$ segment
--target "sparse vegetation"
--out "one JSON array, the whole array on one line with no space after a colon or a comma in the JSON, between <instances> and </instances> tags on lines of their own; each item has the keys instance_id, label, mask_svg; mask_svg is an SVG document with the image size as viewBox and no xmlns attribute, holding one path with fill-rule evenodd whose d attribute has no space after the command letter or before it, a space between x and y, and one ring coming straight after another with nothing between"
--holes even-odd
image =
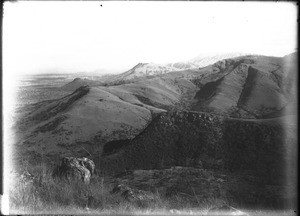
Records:
<instances>
[{"instance_id":1,"label":"sparse vegetation","mask_svg":"<svg viewBox=\"0 0 300 216\"><path fill-rule=\"evenodd\" d=\"M11 189L10 198L10 206L12 214L35 213L56 213L60 214L67 213L82 213L86 214L90 212L105 213L117 213L144 212L163 211L168 212L173 209L182 210L189 208L191 204L190 199L187 199L182 196L173 196L172 199L163 197L159 192L149 192L154 199L144 202L138 201L129 201L120 194L112 194L111 191L114 185L113 180L106 177L101 177L96 175L92 177L90 184L85 184L80 181L66 181L53 178L49 169L41 166L37 166L30 169L34 174L30 179L23 175L16 175L14 179L14 185ZM197 208L205 212L209 207L225 202L215 199L209 199Z\"/></svg>"},{"instance_id":2,"label":"sparse vegetation","mask_svg":"<svg viewBox=\"0 0 300 216\"><path fill-rule=\"evenodd\" d=\"M32 175L27 175L27 171L20 175L14 176L14 183L11 188L10 199L10 203L11 213L16 214L50 214L112 214L120 214L137 213L146 214L153 213L174 214L191 213L199 215L205 215L208 210L214 207L225 205L252 209L255 215L265 215L262 210L258 211L252 208L254 206L259 209L272 199L278 199L278 203L273 203L273 207L269 205L268 209L272 211L280 209L279 205L284 205L284 200L280 199L278 192L278 188L270 189L259 186L259 180L255 175L247 174L241 174L225 173L202 169L189 167L174 167L170 169L160 170L139 170L116 176L103 176L93 175L89 184L85 184L80 181L68 181L52 178L51 169L44 166L36 166L29 169ZM138 188L146 192L152 199L128 199L124 193L112 193L114 187L120 183L128 186L131 188Z\"/></svg>"}]
</instances>

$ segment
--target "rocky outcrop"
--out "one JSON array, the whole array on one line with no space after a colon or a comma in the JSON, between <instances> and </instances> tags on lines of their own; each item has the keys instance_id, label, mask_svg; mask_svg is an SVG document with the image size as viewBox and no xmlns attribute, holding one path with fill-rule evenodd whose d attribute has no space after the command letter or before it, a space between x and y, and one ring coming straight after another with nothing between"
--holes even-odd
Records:
<instances>
[{"instance_id":1,"label":"rocky outcrop","mask_svg":"<svg viewBox=\"0 0 300 216\"><path fill-rule=\"evenodd\" d=\"M81 180L85 183L89 183L91 175L94 174L95 170L95 165L93 161L87 158L82 158L66 157L62 159L61 164L56 167L53 172L53 177L58 177L62 179L73 180Z\"/></svg>"}]
</instances>

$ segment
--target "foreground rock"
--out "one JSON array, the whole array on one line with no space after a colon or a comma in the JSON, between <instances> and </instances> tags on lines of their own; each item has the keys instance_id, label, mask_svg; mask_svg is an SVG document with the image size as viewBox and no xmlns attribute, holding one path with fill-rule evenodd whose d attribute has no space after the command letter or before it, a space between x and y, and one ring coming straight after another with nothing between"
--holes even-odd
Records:
<instances>
[{"instance_id":1,"label":"foreground rock","mask_svg":"<svg viewBox=\"0 0 300 216\"><path fill-rule=\"evenodd\" d=\"M95 165L93 161L87 158L83 157L83 158L66 157L61 160L61 164L56 167L53 172L53 177L55 177L64 178L69 180L73 180L78 179L76 180L81 180L85 183L89 183L91 175L93 175L95 171Z\"/></svg>"}]
</instances>

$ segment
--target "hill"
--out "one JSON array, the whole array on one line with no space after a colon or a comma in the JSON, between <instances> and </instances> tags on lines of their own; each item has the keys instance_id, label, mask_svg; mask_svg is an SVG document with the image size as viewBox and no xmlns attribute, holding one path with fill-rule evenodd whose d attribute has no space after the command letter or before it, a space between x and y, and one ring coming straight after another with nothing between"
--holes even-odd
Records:
<instances>
[{"instance_id":1,"label":"hill","mask_svg":"<svg viewBox=\"0 0 300 216\"><path fill-rule=\"evenodd\" d=\"M262 120L242 120L226 118L212 114L182 111L178 112L171 112L163 113L153 120L151 124L141 133L132 140L125 148L119 147L118 151L111 152L113 153L102 157L99 166L101 171L120 173L126 170L147 169L158 169L169 168L173 166L190 166L195 167L199 166L208 169L247 170L251 170L260 175L265 175L268 169L266 178L270 178L281 175L286 157L284 149L286 140L282 119Z\"/></svg>"},{"instance_id":2,"label":"hill","mask_svg":"<svg viewBox=\"0 0 300 216\"><path fill-rule=\"evenodd\" d=\"M23 150L28 153L33 162L40 161L42 157L49 158L54 158L66 155L81 155L91 151L95 155L101 154L103 146L108 141L123 139L131 139L143 130L152 119L160 113L170 109L176 105L181 99L181 94L188 91L196 91L196 86L191 82L186 80L176 83L170 79L162 79L158 77L152 79L124 85L114 86L98 86L94 87L86 86L82 86L68 96L55 100L45 101L28 106L25 113L17 125L19 133L19 138L17 142L21 145Z\"/></svg>"},{"instance_id":3,"label":"hill","mask_svg":"<svg viewBox=\"0 0 300 216\"><path fill-rule=\"evenodd\" d=\"M80 78L75 78L72 82L68 83L61 87L64 90L70 91L74 91L80 87L83 86L87 85L90 86L99 86L103 85L103 83L99 81L92 80L85 78L84 79Z\"/></svg>"},{"instance_id":4,"label":"hill","mask_svg":"<svg viewBox=\"0 0 300 216\"><path fill-rule=\"evenodd\" d=\"M197 79L198 86L200 86L200 90L196 93L195 98L197 102L193 106L192 110L199 111L199 110L227 114L232 117L257 118L263 118L273 113L277 113L286 107L289 103L293 103L289 98L296 94L286 90L286 88L293 88L297 85L289 77L295 76L297 68L297 64L293 63L289 64L289 71L286 67L288 59L295 58L291 55L284 58L269 57L263 56L247 56L223 60L200 70L203 75Z\"/></svg>"}]
</instances>

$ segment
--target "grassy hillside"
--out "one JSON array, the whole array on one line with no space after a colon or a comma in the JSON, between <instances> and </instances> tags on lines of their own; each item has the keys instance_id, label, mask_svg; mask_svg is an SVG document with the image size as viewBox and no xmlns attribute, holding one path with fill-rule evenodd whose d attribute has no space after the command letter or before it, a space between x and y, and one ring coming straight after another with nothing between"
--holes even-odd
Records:
<instances>
[{"instance_id":1,"label":"grassy hillside","mask_svg":"<svg viewBox=\"0 0 300 216\"><path fill-rule=\"evenodd\" d=\"M229 119L219 116L205 113L185 112L170 112L163 113L152 122L145 130L132 140L128 146L118 152L108 156L104 156L99 165L99 170L104 171L121 172L126 170L143 169L157 169L175 166L203 166L206 168L211 168L235 170L252 170L261 174L268 172L269 177L275 176L284 169L285 151L285 139L284 126L280 120L243 120Z\"/></svg>"},{"instance_id":2,"label":"grassy hillside","mask_svg":"<svg viewBox=\"0 0 300 216\"><path fill-rule=\"evenodd\" d=\"M246 118L264 118L272 113L276 113L289 105L289 100L290 94L286 92L287 84L295 87L297 83L291 81L286 74L292 74L296 72L288 72L288 70L292 71L296 71L296 64L292 62L288 69L284 66L288 60L283 61L282 58L259 56L245 56L232 59L224 60L213 65L207 67L200 70L204 75L194 80L199 85L200 89L196 94L195 99L197 100L192 109L196 111L205 111L228 115L233 117ZM286 59L292 58L292 56L287 56Z\"/></svg>"},{"instance_id":3,"label":"grassy hillside","mask_svg":"<svg viewBox=\"0 0 300 216\"><path fill-rule=\"evenodd\" d=\"M46 101L27 106L16 127L18 131L18 138L17 142L22 146L21 152L25 152L35 163L43 159L42 158L51 160L58 157L70 155L82 155L89 156L91 151L93 155L101 155L103 146L107 142L114 140L125 139L132 139L143 130L152 119L160 113L173 108L177 104L181 101L182 94L188 91L193 91L197 88L194 84L187 80L177 80L156 78L152 78L129 84L114 86L83 86L77 89L72 94L56 100Z\"/></svg>"}]
</instances>

